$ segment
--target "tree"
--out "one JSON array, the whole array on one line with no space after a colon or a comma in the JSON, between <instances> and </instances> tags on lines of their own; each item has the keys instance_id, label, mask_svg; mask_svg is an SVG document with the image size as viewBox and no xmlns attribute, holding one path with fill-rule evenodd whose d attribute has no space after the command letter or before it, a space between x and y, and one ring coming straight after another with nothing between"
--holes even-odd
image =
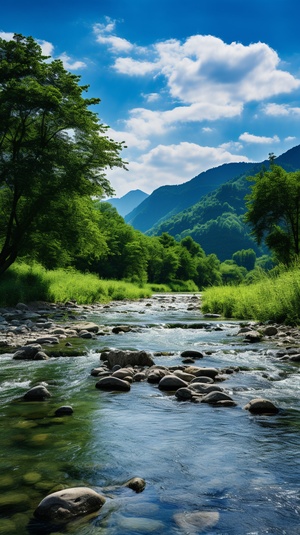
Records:
<instances>
[{"instance_id":1,"label":"tree","mask_svg":"<svg viewBox=\"0 0 300 535\"><path fill-rule=\"evenodd\" d=\"M245 220L252 228L252 232L258 244L264 241L268 247L272 250L277 260L278 260L288 265L294 258L299 256L300 248L300 171L292 172L287 172L279 166L275 165L271 158L269 171L264 170L260 173L253 177L249 177L249 180L254 182L251 193L246 196L246 204L248 211L245 216Z\"/></svg>"},{"instance_id":2,"label":"tree","mask_svg":"<svg viewBox=\"0 0 300 535\"><path fill-rule=\"evenodd\" d=\"M56 244L59 249L61 230L65 236L70 235L72 240L64 240L63 246L74 248L76 220L81 228L81 237L88 223L92 208L90 202L92 196L112 195L112 189L105 175L105 168L126 167L120 156L122 145L108 138L107 128L100 123L97 115L89 110L89 106L99 103L99 99L88 99L81 96L89 87L79 85L80 77L65 70L60 60L52 60L42 55L41 49L33 38L15 34L11 41L0 40L0 247L0 275L12 264L20 254L28 253L34 242L36 246L43 241L36 238L44 229L46 216L52 234L58 227ZM65 218L62 230L62 205L69 206L73 203L78 211L77 217ZM80 212L80 205L86 208Z\"/></svg>"},{"instance_id":3,"label":"tree","mask_svg":"<svg viewBox=\"0 0 300 535\"><path fill-rule=\"evenodd\" d=\"M232 260L239 266L245 267L248 271L250 271L254 269L256 260L256 254L254 250L250 248L248 249L243 249L239 251L236 251L232 256Z\"/></svg>"}]
</instances>

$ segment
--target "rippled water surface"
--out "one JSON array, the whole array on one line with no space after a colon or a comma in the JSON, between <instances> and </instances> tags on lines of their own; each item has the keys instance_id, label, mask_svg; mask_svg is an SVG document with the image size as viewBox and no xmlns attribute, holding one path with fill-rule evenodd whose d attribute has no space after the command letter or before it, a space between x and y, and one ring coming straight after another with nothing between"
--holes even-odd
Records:
<instances>
[{"instance_id":1,"label":"rippled water surface","mask_svg":"<svg viewBox=\"0 0 300 535\"><path fill-rule=\"evenodd\" d=\"M165 535L195 535L199 533L230 535L282 534L295 535L300 533L300 423L299 400L300 396L299 365L275 360L268 351L271 345L259 344L246 345L238 335L238 322L224 322L204 318L185 296L177 295L130 304L117 304L107 309L95 310L86 318L102 325L130 324L136 328L135 332L102 336L86 343L85 355L81 357L64 357L35 362L15 361L8 355L1 356L0 413L0 533L25 535L51 533L72 533L76 535L134 535L150 533ZM99 349L106 346L120 348L133 348L169 354L153 357L157 364L168 365L183 364L179 353L187 349L195 349L207 353L199 365L220 368L238 366L240 371L231 375L221 384L237 403L235 408L217 408L210 405L177 401L174 395L161 392L156 386L145 382L133 384L129 393L101 392L95 388L96 379L90 375L91 369L99 365ZM105 495L108 499L98 515L66 526L47 527L32 522L33 511L44 496L55 490L75 486L88 486ZM276 416L252 416L242 408L249 400L261 396L268 398L281 408ZM30 387L41 382L47 383L52 396L49 401L40 403L23 403L22 396ZM146 489L139 495L121 485L135 475L146 479ZM74 415L56 419L53 412L61 405L73 405Z\"/></svg>"}]
</instances>

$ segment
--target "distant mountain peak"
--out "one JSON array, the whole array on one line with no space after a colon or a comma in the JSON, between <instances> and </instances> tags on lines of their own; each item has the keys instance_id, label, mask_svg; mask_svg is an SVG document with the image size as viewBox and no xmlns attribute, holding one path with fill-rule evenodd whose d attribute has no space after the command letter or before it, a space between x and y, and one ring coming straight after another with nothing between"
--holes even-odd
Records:
<instances>
[{"instance_id":1,"label":"distant mountain peak","mask_svg":"<svg viewBox=\"0 0 300 535\"><path fill-rule=\"evenodd\" d=\"M148 194L139 189L135 189L137 190L132 190L127 193L123 196L119 198L114 198L106 199L105 202L108 202L117 209L118 213L123 217L124 217L137 207L141 203L149 196Z\"/></svg>"}]
</instances>

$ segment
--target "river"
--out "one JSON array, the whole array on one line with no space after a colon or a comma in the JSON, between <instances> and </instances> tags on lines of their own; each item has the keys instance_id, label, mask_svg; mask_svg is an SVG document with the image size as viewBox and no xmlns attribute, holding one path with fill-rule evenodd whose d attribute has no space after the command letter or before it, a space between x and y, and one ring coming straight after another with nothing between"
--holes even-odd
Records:
<instances>
[{"instance_id":1,"label":"river","mask_svg":"<svg viewBox=\"0 0 300 535\"><path fill-rule=\"evenodd\" d=\"M103 307L87 312L86 319L104 325L129 324L137 329L123 334L109 334L85 342L83 356L52 358L46 361L16 361L7 354L0 356L1 375L0 392L0 534L34 535L71 533L77 535L137 535L151 533L163 535L196 535L200 533L228 535L300 534L300 396L299 365L272 358L273 341L246 345L239 334L240 323L202 317L193 295L158 296L135 303L115 303L104 311ZM236 407L216 407L202 403L179 402L174 395L160 391L157 386L146 382L133 383L129 393L102 392L95 388L96 378L91 376L91 369L99 366L99 350L104 347L147 350L153 353L156 364L171 366L182 364L181 352L188 349L202 351L205 355L200 365L219 368L238 367L240 371L228 375L221 385L237 403ZM87 486L105 495L108 500L96 516L56 528L37 525L32 521L33 512L43 497L54 490L76 486ZM266 397L281 409L275 416L254 416L242 408L255 397ZM21 397L31 385L46 382L52 398L45 402L24 402ZM121 486L135 475L146 480L146 488L140 494ZM73 405L73 416L54 417L55 409L61 405Z\"/></svg>"}]
</instances>

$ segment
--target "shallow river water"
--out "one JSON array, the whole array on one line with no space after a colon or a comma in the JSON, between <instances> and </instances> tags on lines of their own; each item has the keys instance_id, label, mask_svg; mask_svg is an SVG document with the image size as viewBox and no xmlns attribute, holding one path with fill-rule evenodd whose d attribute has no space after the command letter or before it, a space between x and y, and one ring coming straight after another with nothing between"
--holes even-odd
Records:
<instances>
[{"instance_id":1,"label":"shallow river water","mask_svg":"<svg viewBox=\"0 0 300 535\"><path fill-rule=\"evenodd\" d=\"M136 535L152 533L163 535L196 535L200 533L229 535L300 534L300 394L299 365L272 358L271 343L245 344L238 334L239 323L204 318L187 295L170 296L156 296L151 300L133 303L117 303L107 309L87 314L87 319L103 325L136 325L136 332L103 336L93 340L86 340L84 356L52 358L47 361L17 361L6 355L0 356L0 534L34 535L71 533L77 535ZM129 393L102 392L95 388L96 378L91 376L91 369L99 366L99 349L107 346L112 348L137 349L168 354L154 357L155 363L170 366L182 364L181 351L195 349L206 353L199 365L220 368L237 365L241 371L229 375L221 385L237 403L236 407L219 408L203 403L179 402L173 394L161 392L156 385L145 382L133 383ZM65 526L48 527L32 521L33 511L44 497L52 491L75 486L87 486L106 496L106 503L97 515ZM255 397L264 397L274 402L281 409L276 416L253 416L242 408ZM47 402L24 403L22 396L30 387L44 381L52 396ZM146 480L145 490L138 494L121 485L135 475ZM72 405L74 414L56 419L53 413L60 405Z\"/></svg>"}]
</instances>

